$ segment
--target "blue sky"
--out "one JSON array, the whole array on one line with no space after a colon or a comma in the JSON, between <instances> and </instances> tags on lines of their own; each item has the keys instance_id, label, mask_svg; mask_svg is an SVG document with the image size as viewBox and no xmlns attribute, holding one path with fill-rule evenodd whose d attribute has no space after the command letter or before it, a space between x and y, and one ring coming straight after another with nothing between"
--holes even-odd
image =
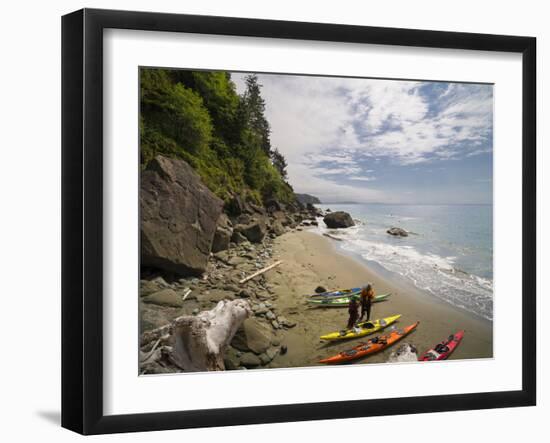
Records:
<instances>
[{"instance_id":1,"label":"blue sky","mask_svg":"<svg viewBox=\"0 0 550 443\"><path fill-rule=\"evenodd\" d=\"M260 74L259 78L266 103L266 113L271 126L271 143L284 154L288 162L289 181L296 191L312 194L327 202L343 201L430 204L492 203L493 135L493 89L491 85L318 77ZM231 74L239 92L243 91L245 73Z\"/></svg>"}]
</instances>

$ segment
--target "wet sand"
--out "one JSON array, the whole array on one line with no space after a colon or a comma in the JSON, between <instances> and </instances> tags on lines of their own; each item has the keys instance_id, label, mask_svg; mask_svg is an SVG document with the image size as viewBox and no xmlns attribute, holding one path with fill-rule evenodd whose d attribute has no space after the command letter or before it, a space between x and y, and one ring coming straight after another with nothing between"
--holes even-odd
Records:
<instances>
[{"instance_id":1,"label":"wet sand","mask_svg":"<svg viewBox=\"0 0 550 443\"><path fill-rule=\"evenodd\" d=\"M297 326L285 332L284 340L289 352L274 359L268 367L299 367L317 365L319 360L350 348L375 335L357 339L327 343L318 339L323 334L344 329L348 319L347 308L326 308L312 307L306 303L304 295L314 293L315 288L320 285L330 290L359 286L368 282L373 283L377 294L392 292L389 300L372 304L371 320L398 314L402 315L396 326L401 328L420 320L419 328L401 341L413 344L422 353L461 328L466 331L463 341L452 355L451 359L491 358L493 353L492 340L492 322L483 319L422 292L406 282L376 272L360 260L339 252L335 245L335 241L308 231L294 231L283 235L274 241L274 257L284 261L278 268L265 274L267 281L274 287L278 311L290 320L296 322ZM384 363L397 344L386 350L356 363Z\"/></svg>"}]
</instances>

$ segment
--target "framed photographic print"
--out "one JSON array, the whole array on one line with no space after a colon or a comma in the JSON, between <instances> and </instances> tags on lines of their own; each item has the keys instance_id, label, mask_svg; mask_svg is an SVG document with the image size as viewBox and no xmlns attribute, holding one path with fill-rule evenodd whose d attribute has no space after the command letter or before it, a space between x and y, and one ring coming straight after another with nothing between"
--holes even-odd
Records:
<instances>
[{"instance_id":1,"label":"framed photographic print","mask_svg":"<svg viewBox=\"0 0 550 443\"><path fill-rule=\"evenodd\" d=\"M535 74L535 38L233 18L85 9L62 17L63 186L62 426L84 434L93 434L534 405L536 401L535 248L536 233ZM381 383L357 383L366 378Z\"/></svg>"}]
</instances>

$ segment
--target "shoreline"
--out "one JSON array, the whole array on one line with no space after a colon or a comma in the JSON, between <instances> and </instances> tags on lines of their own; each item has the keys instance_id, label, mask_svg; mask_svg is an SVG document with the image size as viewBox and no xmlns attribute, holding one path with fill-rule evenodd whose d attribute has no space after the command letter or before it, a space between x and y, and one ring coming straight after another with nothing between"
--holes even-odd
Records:
<instances>
[{"instance_id":1,"label":"shoreline","mask_svg":"<svg viewBox=\"0 0 550 443\"><path fill-rule=\"evenodd\" d=\"M368 281L372 282L377 293L393 293L387 301L373 304L371 320L397 314L403 315L395 326L400 328L420 320L418 329L402 341L414 344L420 354L460 329L466 330L465 339L452 355L451 359L493 358L492 338L493 330L492 322L421 291L411 284L393 279L374 270L362 259L341 251L333 241L318 234L306 231L295 231L284 234L273 241L274 256L284 262L275 272L266 272L266 279L275 289L278 310L298 326L285 332L284 342L288 348L288 352L275 358L267 367L288 367L315 366L320 359L351 348L359 343L378 334L359 340L340 341L327 343L318 339L321 335L344 328L348 318L347 308L321 308L308 306L303 296L314 292L316 286L321 285L330 290L361 285ZM396 345L386 350L356 363L384 363Z\"/></svg>"},{"instance_id":2,"label":"shoreline","mask_svg":"<svg viewBox=\"0 0 550 443\"><path fill-rule=\"evenodd\" d=\"M224 353L225 370L320 367L320 360L350 349L369 339L389 332L393 326L400 329L419 321L419 327L400 342L412 344L420 355L459 330L464 329L467 334L449 359L477 359L493 357L493 325L491 321L464 310L419 289L399 275L395 276L389 272L378 272L363 259L339 248L336 242L310 230L304 226L289 228L281 236L268 236L260 243L244 242L232 248L211 255L206 272L201 278L183 278L165 281L161 275L140 281L140 334L161 328L180 316L194 316L214 308L221 301L246 300L251 309L251 315L239 329ZM374 334L356 339L326 342L319 338L323 335L345 329L348 319L348 306L330 308L308 305L306 296L314 293L319 285L331 290L361 286L371 281L377 294L392 293L386 300L372 305L370 321L400 314L401 318L393 325ZM141 374L184 372L171 362L160 360L142 365ZM389 357L400 345L396 344L381 352L348 364L375 364L386 363ZM242 279L277 261L283 261L280 265L241 284ZM151 342L141 348L142 356L152 352Z\"/></svg>"},{"instance_id":3,"label":"shoreline","mask_svg":"<svg viewBox=\"0 0 550 443\"><path fill-rule=\"evenodd\" d=\"M335 253L352 259L364 266L371 272L383 280L390 281L392 285L399 287L403 290L409 291L421 297L428 297L435 302L444 304L458 311L474 317L474 318L492 325L493 321L475 312L453 304L433 294L426 290L417 287L405 277L397 273L387 269L377 262L365 259L358 253L344 249L334 242L331 242L335 250Z\"/></svg>"}]
</instances>

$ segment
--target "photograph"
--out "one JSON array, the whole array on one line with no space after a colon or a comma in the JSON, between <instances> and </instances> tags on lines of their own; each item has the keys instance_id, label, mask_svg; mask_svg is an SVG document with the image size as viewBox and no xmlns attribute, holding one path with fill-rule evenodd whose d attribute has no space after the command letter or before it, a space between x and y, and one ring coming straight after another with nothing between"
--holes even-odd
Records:
<instances>
[{"instance_id":1,"label":"photograph","mask_svg":"<svg viewBox=\"0 0 550 443\"><path fill-rule=\"evenodd\" d=\"M140 214L139 375L211 371L298 368L353 364L425 363L444 360L489 359L493 357L493 84L409 79L336 77L279 73L214 71L140 66L139 71L139 208Z\"/></svg>"}]
</instances>

